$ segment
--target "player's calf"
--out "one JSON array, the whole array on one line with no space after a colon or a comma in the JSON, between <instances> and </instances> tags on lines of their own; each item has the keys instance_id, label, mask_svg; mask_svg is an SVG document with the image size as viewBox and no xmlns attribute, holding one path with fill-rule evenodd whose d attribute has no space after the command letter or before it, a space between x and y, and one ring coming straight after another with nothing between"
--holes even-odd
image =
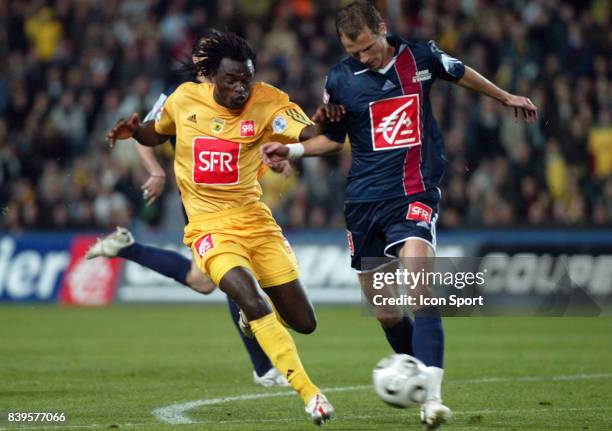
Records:
<instances>
[{"instance_id":1,"label":"player's calf","mask_svg":"<svg viewBox=\"0 0 612 431\"><path fill-rule=\"evenodd\" d=\"M315 331L317 326L317 321L314 308L307 296L303 287L298 279L276 286L267 287L265 290L273 303L276 311L281 319L291 328L299 333L305 334L309 334Z\"/></svg>"}]
</instances>

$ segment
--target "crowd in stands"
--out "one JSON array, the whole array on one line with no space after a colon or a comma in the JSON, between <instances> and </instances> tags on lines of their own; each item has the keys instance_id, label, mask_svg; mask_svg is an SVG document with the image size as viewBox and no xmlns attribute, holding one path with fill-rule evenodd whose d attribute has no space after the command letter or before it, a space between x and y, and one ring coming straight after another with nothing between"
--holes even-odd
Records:
<instances>
[{"instance_id":1,"label":"crowd in stands","mask_svg":"<svg viewBox=\"0 0 612 431\"><path fill-rule=\"evenodd\" d=\"M117 120L134 112L146 114L164 88L177 79L175 69L187 57L198 32L211 28L236 32L249 40L258 55L256 77L284 90L311 115L320 102L327 69L344 56L335 31L335 11L345 2L324 0L220 0L216 1L160 0L13 0L0 3L0 160L0 230L15 232L34 229L105 229L139 220L151 226L182 224L172 173L172 151L165 147L158 152L170 174L164 199L146 208L140 188L147 178L131 143L120 143L111 151L104 136ZM562 1L558 0L420 0L377 2L395 32L407 38L436 40L441 48L511 92L529 97L539 108L539 122L533 126L514 121L514 112L489 99L442 81L433 86L431 97L434 113L445 136L448 164L443 182L440 225L445 228L535 226L590 227L612 225L612 63L611 5L605 0ZM285 228L342 228L343 186L350 164L349 143L343 153L334 157L302 159L288 181L270 172L263 180L264 198Z\"/></svg>"}]
</instances>

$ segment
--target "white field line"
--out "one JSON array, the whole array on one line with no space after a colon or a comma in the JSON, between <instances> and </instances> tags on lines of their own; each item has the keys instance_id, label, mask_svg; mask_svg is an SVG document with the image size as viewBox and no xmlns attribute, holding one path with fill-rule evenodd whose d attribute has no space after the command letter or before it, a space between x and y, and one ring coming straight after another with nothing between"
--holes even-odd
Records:
<instances>
[{"instance_id":1,"label":"white field line","mask_svg":"<svg viewBox=\"0 0 612 431\"><path fill-rule=\"evenodd\" d=\"M197 400L184 403L179 403L159 408L152 411L152 414L161 421L170 424L189 424L196 422L187 416L186 412L193 409L206 406L224 404L230 402L276 397L283 397L295 395L295 391L284 391L282 392L277 392L250 394L235 396ZM552 376L547 377L539 376L499 377L493 377L474 379L448 381L444 384L481 384L494 383L517 382L560 381L583 380L592 379L611 378L612 374L608 373L599 373L597 374L583 374ZM352 391L372 388L371 385L358 385L356 386L350 386L327 388L322 389L323 393Z\"/></svg>"},{"instance_id":2,"label":"white field line","mask_svg":"<svg viewBox=\"0 0 612 431\"><path fill-rule=\"evenodd\" d=\"M305 418L251 419L221 420L192 420L185 414L188 410L209 405L215 405L238 401L277 397L285 397L295 395L294 391L288 391L251 394L229 397L198 400L185 403L176 404L156 409L152 413L157 419L172 425L191 424L222 423L232 424L260 422L302 422ZM452 380L445 382L446 385L481 384L515 382L566 381L612 378L612 373L598 373L596 374L584 374L549 376L488 377L476 379ZM591 411L612 410L612 407L572 408L543 408L533 409L491 409L468 411L460 411L453 413L457 416L484 414L495 414L532 413L556 411ZM73 429L109 429L109 424L91 424L75 425L63 424L41 424L34 426L27 426L17 425L8 427L0 425L0 431L34 430L39 431L46 429L56 430ZM377 418L393 417L397 416L397 412L385 414L373 415L342 415L341 420L361 420ZM335 387L323 389L325 393L336 392L343 392L370 389L372 385L356 385L352 386ZM137 428L153 426L160 423L157 421L137 423L119 423L120 428Z\"/></svg>"}]
</instances>

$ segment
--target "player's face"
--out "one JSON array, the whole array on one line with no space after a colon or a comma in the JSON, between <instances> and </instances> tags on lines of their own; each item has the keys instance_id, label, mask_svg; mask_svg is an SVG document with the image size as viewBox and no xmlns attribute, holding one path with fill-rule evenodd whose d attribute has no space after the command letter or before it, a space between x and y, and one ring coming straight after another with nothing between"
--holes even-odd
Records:
<instances>
[{"instance_id":1,"label":"player's face","mask_svg":"<svg viewBox=\"0 0 612 431\"><path fill-rule=\"evenodd\" d=\"M348 54L359 61L365 66L371 69L379 69L384 67L392 57L392 50L386 40L386 26L382 22L379 27L379 31L376 35L365 25L354 41L342 33L340 38L343 45Z\"/></svg>"},{"instance_id":2,"label":"player's face","mask_svg":"<svg viewBox=\"0 0 612 431\"><path fill-rule=\"evenodd\" d=\"M215 86L214 94L215 100L222 105L230 109L241 109L248 100L250 96L254 72L253 62L249 60L242 62L224 58L220 64L216 74L211 78Z\"/></svg>"}]
</instances>

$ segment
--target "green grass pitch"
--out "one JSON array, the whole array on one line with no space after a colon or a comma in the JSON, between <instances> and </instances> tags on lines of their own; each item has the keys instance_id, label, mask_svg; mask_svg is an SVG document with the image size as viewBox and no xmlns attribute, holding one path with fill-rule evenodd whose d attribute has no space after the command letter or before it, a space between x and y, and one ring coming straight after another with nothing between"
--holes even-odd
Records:
<instances>
[{"instance_id":1,"label":"green grass pitch","mask_svg":"<svg viewBox=\"0 0 612 431\"><path fill-rule=\"evenodd\" d=\"M224 306L185 305L181 306L117 306L95 309L3 305L0 311L0 430L32 429L91 430L307 430L316 428L306 420L301 400L287 389L264 389L253 385L248 359ZM445 320L446 338L446 378L443 390L446 403L455 411L455 418L446 430L612 430L612 318L449 318ZM323 388L333 388L326 392L337 410L337 419L325 427L331 430L419 430L418 409L397 410L383 404L370 388L371 370L379 359L391 352L375 319L362 316L358 307L322 306L318 307L319 327L313 335L294 335L303 361L313 381ZM19 426L6 422L7 411L31 412L64 411L71 418L67 424L55 426L32 424ZM171 425L160 420L152 412L164 406L202 400L184 413L191 423ZM239 399L218 400L227 396Z\"/></svg>"}]
</instances>

